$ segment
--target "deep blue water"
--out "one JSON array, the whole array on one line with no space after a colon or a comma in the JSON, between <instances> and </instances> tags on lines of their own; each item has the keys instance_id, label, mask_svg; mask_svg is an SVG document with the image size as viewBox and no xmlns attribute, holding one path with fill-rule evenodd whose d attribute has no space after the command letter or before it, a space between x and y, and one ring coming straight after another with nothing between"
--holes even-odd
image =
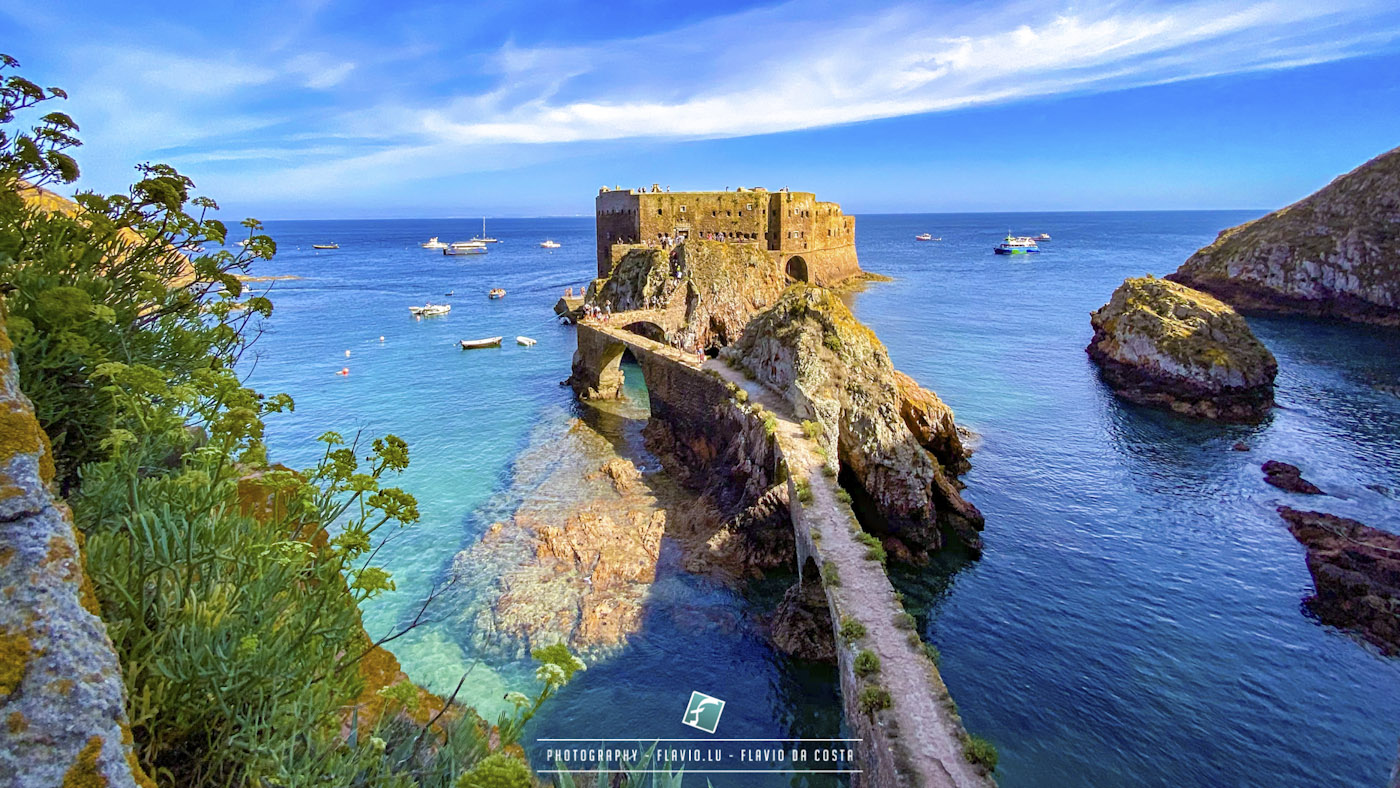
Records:
<instances>
[{"instance_id":1,"label":"deep blue water","mask_svg":"<svg viewBox=\"0 0 1400 788\"><path fill-rule=\"evenodd\" d=\"M1300 601L1311 591L1302 551L1272 509L1282 502L1322 509L1394 529L1400 514L1400 399L1374 387L1400 381L1400 345L1395 332L1281 319L1250 321L1279 359L1279 411L1259 428L1191 423L1117 402L1104 390L1087 360L1088 316L1125 276L1169 272L1220 229L1253 216L1242 212L859 216L857 238L863 267L896 277L851 297L855 311L888 345L895 364L938 393L981 438L965 494L987 515L986 554L976 563L949 561L896 575L925 632L942 650L944 675L970 728L998 744L1003 786L1364 786L1384 783L1400 736L1400 664L1309 618ZM272 287L277 310L260 342L251 384L295 396L297 412L270 420L269 439L275 458L299 467L315 461L314 437L327 429L399 434L410 442L414 463L401 482L419 498L423 522L401 532L383 553L399 589L366 609L366 626L377 635L410 618L419 599L446 576L452 556L513 509L512 462L581 413L564 387L574 335L553 323L549 308L565 287L584 283L594 271L592 219L494 220L489 231L506 241L482 257L446 257L417 247L426 237L468 238L480 229L477 221L268 222L281 252L253 273L300 275ZM655 586L643 630L621 654L591 666L543 710L532 736L685 736L679 718L692 688L728 699L720 731L727 736L838 736L832 672L786 661L766 647L754 619L781 591L783 577L755 586L746 598L681 574ZM429 624L394 642L396 654L414 677L446 692L476 660L454 630L461 611L439 611ZM525 666L481 663L471 670L466 699L490 708L505 689L530 689ZM1300 501L1263 484L1258 467L1266 458L1293 462L1333 496ZM1052 234L1038 257L996 258L990 249L1006 231ZM538 338L538 346L462 353L459 338L518 334ZM415 322L405 308L455 290L451 315ZM715 776L714 785L781 785L785 780ZM340 250L315 253L308 247L323 240L340 242ZM564 245L551 253L535 245L548 236ZM494 285L510 291L501 302L484 298ZM1238 439L1254 447L1248 454L1229 450ZM944 241L915 243L924 230Z\"/></svg>"}]
</instances>

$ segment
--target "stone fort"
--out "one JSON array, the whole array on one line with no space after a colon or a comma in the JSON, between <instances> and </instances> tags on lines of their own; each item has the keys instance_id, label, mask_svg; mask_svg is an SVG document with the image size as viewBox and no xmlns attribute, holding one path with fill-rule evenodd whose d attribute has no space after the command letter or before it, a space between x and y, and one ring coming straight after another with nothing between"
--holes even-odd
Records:
<instances>
[{"instance_id":1,"label":"stone fort","mask_svg":"<svg viewBox=\"0 0 1400 788\"><path fill-rule=\"evenodd\" d=\"M654 184L650 190L601 188L596 199L597 276L608 277L614 265L630 248L661 245L666 239L719 238L729 242L753 244L767 251L773 261L795 280L828 286L860 273L855 246L855 218L843 214L838 203L818 201L813 193L742 187L734 191L669 192Z\"/></svg>"}]
</instances>

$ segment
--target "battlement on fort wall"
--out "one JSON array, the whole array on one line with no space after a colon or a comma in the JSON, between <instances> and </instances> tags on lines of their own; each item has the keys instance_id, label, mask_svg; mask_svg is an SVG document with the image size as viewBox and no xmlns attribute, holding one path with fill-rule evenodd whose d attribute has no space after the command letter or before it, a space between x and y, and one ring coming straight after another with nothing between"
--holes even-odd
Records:
<instances>
[{"instance_id":1,"label":"battlement on fort wall","mask_svg":"<svg viewBox=\"0 0 1400 788\"><path fill-rule=\"evenodd\" d=\"M595 201L598 277L608 276L624 247L643 246L664 247L688 238L750 243L767 250L774 263L794 279L821 284L833 284L860 273L855 247L855 219L844 214L836 202L817 201L815 193L743 188L731 191L665 191L655 184L649 189L601 189Z\"/></svg>"}]
</instances>

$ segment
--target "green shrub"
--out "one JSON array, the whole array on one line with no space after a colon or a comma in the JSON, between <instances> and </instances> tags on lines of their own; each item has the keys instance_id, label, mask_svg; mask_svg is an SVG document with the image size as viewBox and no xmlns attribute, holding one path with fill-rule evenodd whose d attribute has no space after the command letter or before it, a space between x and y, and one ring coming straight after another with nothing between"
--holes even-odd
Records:
<instances>
[{"instance_id":1,"label":"green shrub","mask_svg":"<svg viewBox=\"0 0 1400 788\"><path fill-rule=\"evenodd\" d=\"M838 568L834 563L828 561L822 565L821 572L822 582L825 587L837 587L841 586L841 581Z\"/></svg>"},{"instance_id":2,"label":"green shrub","mask_svg":"<svg viewBox=\"0 0 1400 788\"><path fill-rule=\"evenodd\" d=\"M861 690L858 699L858 706L863 713L873 716L875 712L892 707L892 698L888 690L877 685L868 685Z\"/></svg>"},{"instance_id":3,"label":"green shrub","mask_svg":"<svg viewBox=\"0 0 1400 788\"><path fill-rule=\"evenodd\" d=\"M893 622L897 628L907 630L913 630L916 625L916 621L913 616L906 612L899 612L894 615Z\"/></svg>"},{"instance_id":4,"label":"green shrub","mask_svg":"<svg viewBox=\"0 0 1400 788\"><path fill-rule=\"evenodd\" d=\"M813 499L810 483L807 479L799 479L794 482L799 501L804 504L810 503Z\"/></svg>"},{"instance_id":5,"label":"green shrub","mask_svg":"<svg viewBox=\"0 0 1400 788\"><path fill-rule=\"evenodd\" d=\"M810 440L816 440L822 435L822 427L816 422L809 420L805 420L801 422L801 428L805 436Z\"/></svg>"},{"instance_id":6,"label":"green shrub","mask_svg":"<svg viewBox=\"0 0 1400 788\"><path fill-rule=\"evenodd\" d=\"M872 650L864 649L854 658L853 667L857 676L864 677L868 676L879 671L880 667L880 661L878 656Z\"/></svg>"},{"instance_id":7,"label":"green shrub","mask_svg":"<svg viewBox=\"0 0 1400 788\"><path fill-rule=\"evenodd\" d=\"M456 788L534 788L535 783L534 776L529 767L520 760L503 753L494 753L481 760L470 771L463 773L456 783Z\"/></svg>"},{"instance_id":8,"label":"green shrub","mask_svg":"<svg viewBox=\"0 0 1400 788\"><path fill-rule=\"evenodd\" d=\"M995 771L999 758L996 747L989 741L979 736L973 735L964 735L962 743L964 757L968 762L979 766L990 772Z\"/></svg>"},{"instance_id":9,"label":"green shrub","mask_svg":"<svg viewBox=\"0 0 1400 788\"><path fill-rule=\"evenodd\" d=\"M857 540L867 548L864 557L868 560L873 560L878 561L883 564L887 559L887 554L880 540L876 537L864 531L860 531L855 534Z\"/></svg>"},{"instance_id":10,"label":"green shrub","mask_svg":"<svg viewBox=\"0 0 1400 788\"><path fill-rule=\"evenodd\" d=\"M921 646L926 657L937 667L941 667L941 653L937 647L931 643L924 642Z\"/></svg>"},{"instance_id":11,"label":"green shrub","mask_svg":"<svg viewBox=\"0 0 1400 788\"><path fill-rule=\"evenodd\" d=\"M734 397L738 403L744 403L748 401L749 397L749 393L746 389L735 386Z\"/></svg>"},{"instance_id":12,"label":"green shrub","mask_svg":"<svg viewBox=\"0 0 1400 788\"><path fill-rule=\"evenodd\" d=\"M829 332L824 335L823 340L823 345L831 351L839 353L842 348L842 343L839 336L833 332Z\"/></svg>"},{"instance_id":13,"label":"green shrub","mask_svg":"<svg viewBox=\"0 0 1400 788\"><path fill-rule=\"evenodd\" d=\"M819 529L814 526L809 528L809 535L811 539L815 542L821 541L821 533Z\"/></svg>"},{"instance_id":14,"label":"green shrub","mask_svg":"<svg viewBox=\"0 0 1400 788\"><path fill-rule=\"evenodd\" d=\"M765 412L763 416L763 423L765 434L769 436L775 436L778 426L777 418L770 412Z\"/></svg>"},{"instance_id":15,"label":"green shrub","mask_svg":"<svg viewBox=\"0 0 1400 788\"><path fill-rule=\"evenodd\" d=\"M850 616L843 616L841 620L839 631L840 637L848 644L853 643L864 637L867 633L865 626L858 620Z\"/></svg>"},{"instance_id":16,"label":"green shrub","mask_svg":"<svg viewBox=\"0 0 1400 788\"><path fill-rule=\"evenodd\" d=\"M829 462L822 465L822 472L825 477L830 478L834 478L838 475L836 471Z\"/></svg>"},{"instance_id":17,"label":"green shrub","mask_svg":"<svg viewBox=\"0 0 1400 788\"><path fill-rule=\"evenodd\" d=\"M853 499L850 493L845 488L839 488L835 494L837 500L845 504L850 505Z\"/></svg>"}]
</instances>

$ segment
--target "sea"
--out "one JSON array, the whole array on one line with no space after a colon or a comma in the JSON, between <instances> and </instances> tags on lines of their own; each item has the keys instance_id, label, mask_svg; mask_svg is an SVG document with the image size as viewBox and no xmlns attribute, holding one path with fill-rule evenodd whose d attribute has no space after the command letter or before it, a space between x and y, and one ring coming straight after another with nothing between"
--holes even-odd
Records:
<instances>
[{"instance_id":1,"label":"sea","mask_svg":"<svg viewBox=\"0 0 1400 788\"><path fill-rule=\"evenodd\" d=\"M1303 552L1274 510L1281 505L1320 509L1394 531L1400 522L1400 332L1290 318L1249 318L1253 330L1279 359L1277 410L1259 426L1226 426L1185 420L1118 401L1102 384L1083 350L1090 338L1089 316L1125 277L1168 273L1222 230L1263 212L1160 212L859 215L855 224L861 265L894 281L866 284L847 301L886 345L896 366L939 395L977 437L965 496L986 515L985 552L978 560L949 557L891 573L924 637L941 651L941 670L968 728L997 745L1001 786L1307 787L1384 785L1400 743L1400 662L1317 620L1303 603L1312 590ZM486 255L455 257L419 247L430 236L463 241L481 231L480 219L269 221L279 253L249 273L286 279L258 282L277 306L241 363L251 387L293 396L296 410L267 419L272 458L299 469L315 465L328 429L362 443L391 432L409 442L412 465L395 482L418 498L421 521L395 532L379 554L397 589L365 605L365 627L376 637L400 631L450 578L453 558L520 505L521 458L536 457L577 420L617 433L639 464L649 461L635 437L645 417L645 390L635 369L627 376L632 412L600 422L559 383L568 376L575 334L550 311L565 289L587 283L595 272L593 221L585 218L491 219L487 230L500 240ZM787 659L766 643L766 616L793 578L778 572L739 589L672 571L648 595L641 630L619 651L597 656L525 728L535 769L549 769L546 740L602 736L644 740L704 736L680 721L694 690L726 701L715 738L844 737L834 669ZM461 624L477 611L452 609L456 596L441 594L420 623L390 645L412 679L471 704L493 719L507 691L537 691L530 661L476 654ZM692 766L685 782L698 786L832 786L848 778L824 774L697 774ZM1302 498L1264 485L1259 465L1270 458L1298 465L1328 495ZM991 251L1006 233L1051 235L1038 255L1004 257ZM407 308L431 301L454 305L446 316L415 320ZM505 336L498 349L462 351L458 340ZM926 231L942 241L915 242Z\"/></svg>"}]
</instances>

